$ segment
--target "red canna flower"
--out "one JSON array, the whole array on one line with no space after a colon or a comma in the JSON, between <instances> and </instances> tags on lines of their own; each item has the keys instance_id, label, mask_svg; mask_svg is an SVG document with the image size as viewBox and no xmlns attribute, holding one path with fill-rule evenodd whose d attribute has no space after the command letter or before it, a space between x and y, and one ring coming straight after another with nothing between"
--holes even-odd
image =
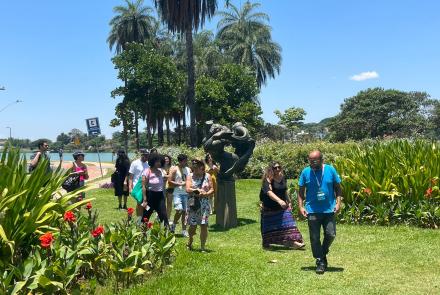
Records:
<instances>
[{"instance_id":1,"label":"red canna flower","mask_svg":"<svg viewBox=\"0 0 440 295\"><path fill-rule=\"evenodd\" d=\"M132 215L134 211L134 209L130 207L130 208L127 209L127 213L129 216L133 216Z\"/></svg>"},{"instance_id":2,"label":"red canna flower","mask_svg":"<svg viewBox=\"0 0 440 295\"><path fill-rule=\"evenodd\" d=\"M54 240L55 240L51 232L48 232L39 237L41 247L44 248L50 248L51 245Z\"/></svg>"},{"instance_id":3,"label":"red canna flower","mask_svg":"<svg viewBox=\"0 0 440 295\"><path fill-rule=\"evenodd\" d=\"M430 198L432 194L432 188L431 187L427 189L425 193L425 197L428 198Z\"/></svg>"},{"instance_id":4,"label":"red canna flower","mask_svg":"<svg viewBox=\"0 0 440 295\"><path fill-rule=\"evenodd\" d=\"M372 190L371 189L367 187L368 188L364 188L363 192L369 195L373 194L372 193Z\"/></svg>"},{"instance_id":5,"label":"red canna flower","mask_svg":"<svg viewBox=\"0 0 440 295\"><path fill-rule=\"evenodd\" d=\"M95 237L95 238L99 236L104 233L104 229L102 225L100 225L90 233Z\"/></svg>"},{"instance_id":6,"label":"red canna flower","mask_svg":"<svg viewBox=\"0 0 440 295\"><path fill-rule=\"evenodd\" d=\"M144 223L148 223L149 219L146 217L143 219Z\"/></svg>"},{"instance_id":7,"label":"red canna flower","mask_svg":"<svg viewBox=\"0 0 440 295\"><path fill-rule=\"evenodd\" d=\"M64 215L64 221L69 222L74 222L76 221L76 217L74 213L71 211L66 211Z\"/></svg>"},{"instance_id":8,"label":"red canna flower","mask_svg":"<svg viewBox=\"0 0 440 295\"><path fill-rule=\"evenodd\" d=\"M87 211L88 210L91 210L92 208L92 203L90 202L88 202L86 206Z\"/></svg>"},{"instance_id":9,"label":"red canna flower","mask_svg":"<svg viewBox=\"0 0 440 295\"><path fill-rule=\"evenodd\" d=\"M148 222L147 224L147 228L150 229L153 227L153 223L152 222Z\"/></svg>"}]
</instances>

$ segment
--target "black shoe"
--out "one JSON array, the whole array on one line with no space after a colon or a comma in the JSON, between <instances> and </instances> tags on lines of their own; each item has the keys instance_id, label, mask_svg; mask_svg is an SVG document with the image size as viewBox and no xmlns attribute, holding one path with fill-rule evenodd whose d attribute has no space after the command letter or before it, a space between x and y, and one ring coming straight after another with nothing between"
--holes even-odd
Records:
<instances>
[{"instance_id":1,"label":"black shoe","mask_svg":"<svg viewBox=\"0 0 440 295\"><path fill-rule=\"evenodd\" d=\"M327 258L325 255L322 260L323 263L326 271L327 271L328 267L328 263Z\"/></svg>"},{"instance_id":2,"label":"black shoe","mask_svg":"<svg viewBox=\"0 0 440 295\"><path fill-rule=\"evenodd\" d=\"M126 210L127 210L127 205L125 203L124 206L122 208Z\"/></svg>"},{"instance_id":3,"label":"black shoe","mask_svg":"<svg viewBox=\"0 0 440 295\"><path fill-rule=\"evenodd\" d=\"M319 274L323 274L325 271L325 265L323 261L323 259L319 259L319 257L316 261L316 273Z\"/></svg>"},{"instance_id":4,"label":"black shoe","mask_svg":"<svg viewBox=\"0 0 440 295\"><path fill-rule=\"evenodd\" d=\"M122 205L119 205L118 208L118 210L121 210L122 209Z\"/></svg>"}]
</instances>

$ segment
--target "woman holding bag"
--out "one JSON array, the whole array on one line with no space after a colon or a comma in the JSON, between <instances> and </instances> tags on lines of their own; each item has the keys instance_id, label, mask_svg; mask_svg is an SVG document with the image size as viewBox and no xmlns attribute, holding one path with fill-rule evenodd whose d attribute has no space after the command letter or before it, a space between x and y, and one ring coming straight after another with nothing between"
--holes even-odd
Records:
<instances>
[{"instance_id":1,"label":"woman holding bag","mask_svg":"<svg viewBox=\"0 0 440 295\"><path fill-rule=\"evenodd\" d=\"M211 208L209 200L211 198L214 191L211 176L205 172L205 165L201 160L195 159L192 162L192 167L193 173L190 173L186 181L186 190L190 196L188 200L189 211L188 215L189 235L189 240L187 246L189 250L192 250L193 237L196 233L197 225L200 225L201 233L200 232L201 251L205 251L205 247L208 235L208 221Z\"/></svg>"},{"instance_id":2,"label":"woman holding bag","mask_svg":"<svg viewBox=\"0 0 440 295\"><path fill-rule=\"evenodd\" d=\"M142 205L145 209L143 217L149 219L154 210L156 211L160 220L160 221L164 223L165 227L169 227L168 219L166 209L164 191L164 173L161 168L164 164L165 161L163 156L156 153L152 153L148 159L148 163L150 167L143 172L142 177L142 192L143 200Z\"/></svg>"}]
</instances>

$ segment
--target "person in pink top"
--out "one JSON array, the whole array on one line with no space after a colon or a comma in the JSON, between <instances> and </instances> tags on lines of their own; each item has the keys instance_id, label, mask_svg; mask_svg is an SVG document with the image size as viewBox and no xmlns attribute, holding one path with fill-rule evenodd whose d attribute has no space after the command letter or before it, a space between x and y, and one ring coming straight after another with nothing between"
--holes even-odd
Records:
<instances>
[{"instance_id":1,"label":"person in pink top","mask_svg":"<svg viewBox=\"0 0 440 295\"><path fill-rule=\"evenodd\" d=\"M74 161L71 170L71 174L79 174L80 179L80 187L84 186L85 182L89 177L87 170L87 166L83 163L84 159L84 153L78 151L73 154ZM79 195L78 196L78 201L79 201L85 198L85 194L84 192Z\"/></svg>"},{"instance_id":2,"label":"person in pink top","mask_svg":"<svg viewBox=\"0 0 440 295\"><path fill-rule=\"evenodd\" d=\"M164 191L164 172L161 168L164 164L165 160L163 156L157 153L151 153L148 160L149 168L145 169L142 175L142 184L143 200L142 205L145 209L143 217L149 219L153 211L156 211L161 222L167 227L169 226L167 214L166 209Z\"/></svg>"}]
</instances>

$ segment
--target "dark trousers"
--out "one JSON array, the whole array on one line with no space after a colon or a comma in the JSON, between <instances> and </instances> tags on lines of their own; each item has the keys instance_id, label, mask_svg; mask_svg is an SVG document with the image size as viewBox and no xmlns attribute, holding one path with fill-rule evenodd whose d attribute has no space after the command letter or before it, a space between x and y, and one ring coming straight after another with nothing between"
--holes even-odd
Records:
<instances>
[{"instance_id":1,"label":"dark trousers","mask_svg":"<svg viewBox=\"0 0 440 295\"><path fill-rule=\"evenodd\" d=\"M314 258L322 258L328 254L329 248L336 236L336 228L335 213L308 213L308 222L310 239L312 251ZM323 228L324 234L324 238L322 244L320 238L321 227Z\"/></svg>"},{"instance_id":2,"label":"dark trousers","mask_svg":"<svg viewBox=\"0 0 440 295\"><path fill-rule=\"evenodd\" d=\"M147 218L150 219L151 214L152 216L153 211L156 211L161 222L163 222L167 227L169 223L166 210L165 199L164 194L162 191L158 192L152 191L148 191L147 194L147 201L149 208L150 206L149 210L144 210L143 214L143 218Z\"/></svg>"}]
</instances>

